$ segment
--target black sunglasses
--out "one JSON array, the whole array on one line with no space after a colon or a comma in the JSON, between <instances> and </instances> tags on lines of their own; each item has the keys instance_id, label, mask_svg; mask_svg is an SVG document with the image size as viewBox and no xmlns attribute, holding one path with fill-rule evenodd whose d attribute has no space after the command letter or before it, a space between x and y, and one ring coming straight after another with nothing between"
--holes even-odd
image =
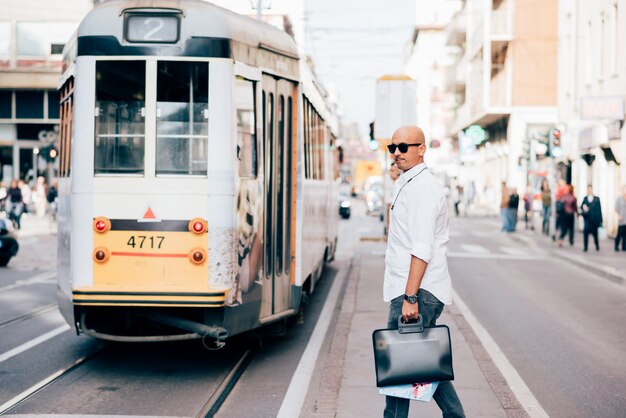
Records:
<instances>
[{"instance_id":1,"label":"black sunglasses","mask_svg":"<svg viewBox=\"0 0 626 418\"><path fill-rule=\"evenodd\" d=\"M391 154L395 153L397 147L400 153L405 153L408 151L408 147L413 146L419 146L424 144L422 143L413 143L409 144L405 143L402 143L398 144L390 144L386 146Z\"/></svg>"}]
</instances>

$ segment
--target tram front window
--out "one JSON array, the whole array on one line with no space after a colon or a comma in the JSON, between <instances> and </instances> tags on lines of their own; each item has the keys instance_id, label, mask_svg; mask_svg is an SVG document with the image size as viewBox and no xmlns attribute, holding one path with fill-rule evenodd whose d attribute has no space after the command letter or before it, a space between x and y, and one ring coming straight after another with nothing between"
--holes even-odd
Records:
<instances>
[{"instance_id":1,"label":"tram front window","mask_svg":"<svg viewBox=\"0 0 626 418\"><path fill-rule=\"evenodd\" d=\"M96 66L96 101L95 124L95 157L94 166L96 175L117 174L144 174L145 120L145 78L146 73L144 61L97 61Z\"/></svg>"},{"instance_id":2,"label":"tram front window","mask_svg":"<svg viewBox=\"0 0 626 418\"><path fill-rule=\"evenodd\" d=\"M156 175L207 175L208 147L208 63L194 62L160 61L158 65L157 76L157 130L156 157Z\"/></svg>"}]
</instances>

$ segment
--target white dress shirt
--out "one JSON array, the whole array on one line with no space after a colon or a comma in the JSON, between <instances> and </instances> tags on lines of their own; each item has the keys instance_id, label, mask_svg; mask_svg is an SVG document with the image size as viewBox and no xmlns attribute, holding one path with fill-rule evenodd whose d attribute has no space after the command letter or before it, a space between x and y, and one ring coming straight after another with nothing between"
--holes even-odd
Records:
<instances>
[{"instance_id":1,"label":"white dress shirt","mask_svg":"<svg viewBox=\"0 0 626 418\"><path fill-rule=\"evenodd\" d=\"M451 280L448 270L446 254L449 237L449 231L447 211L447 202L444 190L423 163L403 173L396 182L394 193L395 204L390 212L390 223L385 261L384 288L384 300L389 301L405 293L412 255L428 263L420 287L427 290L444 304L451 304Z\"/></svg>"}]
</instances>

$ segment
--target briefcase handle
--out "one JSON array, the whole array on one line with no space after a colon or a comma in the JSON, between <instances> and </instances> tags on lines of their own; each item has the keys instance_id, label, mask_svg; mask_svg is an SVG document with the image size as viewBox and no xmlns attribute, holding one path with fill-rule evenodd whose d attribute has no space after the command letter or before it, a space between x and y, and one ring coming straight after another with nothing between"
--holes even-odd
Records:
<instances>
[{"instance_id":1,"label":"briefcase handle","mask_svg":"<svg viewBox=\"0 0 626 418\"><path fill-rule=\"evenodd\" d=\"M424 330L422 314L418 314L418 318L416 322L412 322L404 323L403 320L402 315L398 315L398 332L401 334L418 333L422 333Z\"/></svg>"}]
</instances>

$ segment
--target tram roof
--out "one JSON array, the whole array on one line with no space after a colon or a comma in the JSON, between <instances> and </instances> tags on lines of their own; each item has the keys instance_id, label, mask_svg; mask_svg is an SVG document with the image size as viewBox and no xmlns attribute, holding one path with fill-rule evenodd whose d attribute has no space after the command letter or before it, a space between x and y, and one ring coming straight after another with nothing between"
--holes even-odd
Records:
<instances>
[{"instance_id":1,"label":"tram roof","mask_svg":"<svg viewBox=\"0 0 626 418\"><path fill-rule=\"evenodd\" d=\"M97 5L83 20L77 30L77 37L96 36L114 36L121 41L124 35L123 12L130 9L146 9L155 8L180 10L183 15L179 42L193 37L230 39L256 48L263 47L297 59L298 51L294 40L287 33L268 24L233 12L202 0L112 0ZM111 22L121 22L116 26L112 26Z\"/></svg>"}]
</instances>

